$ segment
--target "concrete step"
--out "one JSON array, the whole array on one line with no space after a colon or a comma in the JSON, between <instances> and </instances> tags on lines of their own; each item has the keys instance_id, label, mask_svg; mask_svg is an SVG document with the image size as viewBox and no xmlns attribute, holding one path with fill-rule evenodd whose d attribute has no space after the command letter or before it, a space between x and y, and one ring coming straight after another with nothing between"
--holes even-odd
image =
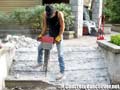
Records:
<instances>
[{"instance_id":1,"label":"concrete step","mask_svg":"<svg viewBox=\"0 0 120 90\"><path fill-rule=\"evenodd\" d=\"M72 59L76 60L83 59L81 60L86 59L95 59L104 58L104 55L101 53L97 51L93 51L81 52L76 52L73 51L69 52L64 52L64 58L67 60L72 60L70 59L74 60ZM33 52L29 53L31 52L27 53L28 52L24 53L16 53L15 60L25 60L23 61L28 60L37 60L37 52ZM57 60L57 51L56 53L52 52L51 53L50 57L50 61L53 60L53 61ZM70 58L71 59L68 58L69 56ZM29 54L29 58L28 56ZM77 58L76 56L77 54Z\"/></svg>"},{"instance_id":2,"label":"concrete step","mask_svg":"<svg viewBox=\"0 0 120 90\"><path fill-rule=\"evenodd\" d=\"M109 76L108 75L107 68L104 61L104 57L102 53L98 48L94 47L65 47L64 52L65 70L65 78L59 81L56 81L56 77L59 71L59 66L57 58L57 52L55 48L51 51L51 55L48 67L47 81L49 81L49 84L56 85L62 85L60 84L67 85L71 85L90 84L110 84ZM16 51L16 56L12 66L10 70L10 72L7 78L6 79L6 87L15 87L15 85L19 86L20 84L24 86L31 86L30 84L32 83L38 85L40 84L36 84L37 82L40 83L43 81L45 82L45 85L48 84L44 78L45 78L45 74L42 68L33 68L37 61L37 49L32 50L30 49L25 48L21 48Z\"/></svg>"},{"instance_id":3,"label":"concrete step","mask_svg":"<svg viewBox=\"0 0 120 90\"><path fill-rule=\"evenodd\" d=\"M21 79L23 80L18 79L20 80L14 79L10 80L6 79L5 82L5 87L10 88L8 89L17 87L20 88L30 88L37 87L42 88L55 87L55 85L50 83L49 82L45 80L43 82L43 79L39 80L41 79L37 80L39 79L35 80L36 79L32 80L34 79L23 79L25 80Z\"/></svg>"},{"instance_id":4,"label":"concrete step","mask_svg":"<svg viewBox=\"0 0 120 90\"><path fill-rule=\"evenodd\" d=\"M65 64L66 68L65 70L67 71L72 70L82 70L91 69L95 69L108 68L106 67L104 62L103 61L102 63L103 59L99 59L96 61L94 60L93 62L92 59L89 63L89 61L75 60L73 59L69 61L65 60ZM27 71L32 72L32 71L37 72L41 71L41 68L36 68L35 70L34 66L36 65L36 61L35 60L33 61L19 61L14 63L11 68L11 71L20 71L18 72L22 71L26 71L27 73ZM58 65L59 67L58 61L49 61L48 69L49 67L51 70L52 71L57 70L55 71L59 70L59 69Z\"/></svg>"},{"instance_id":5,"label":"concrete step","mask_svg":"<svg viewBox=\"0 0 120 90\"><path fill-rule=\"evenodd\" d=\"M104 88L99 88L101 87L95 88L89 88L87 83L87 86L86 84L76 85L63 85L55 84L51 84L48 82L41 81L37 80L28 80L30 81L22 80L12 80L6 83L9 84L13 87L9 87L9 89L4 89L7 90L72 90L70 89L75 90L120 90L120 89L116 89ZM92 86L94 85L89 85Z\"/></svg>"},{"instance_id":6,"label":"concrete step","mask_svg":"<svg viewBox=\"0 0 120 90\"><path fill-rule=\"evenodd\" d=\"M100 48L95 47L91 47L90 45L90 47L84 46L80 47L82 46L78 47L77 45L76 47L72 46L66 47L68 46L64 46L63 50L64 48L64 52L87 52L91 51L95 52L93 51L97 52L101 52L102 51L98 49ZM26 48L21 48L17 49L17 52L23 53L27 53L25 52L29 53L36 52L37 48L35 47L34 49ZM52 52L56 53L57 51L55 45L51 51Z\"/></svg>"},{"instance_id":7,"label":"concrete step","mask_svg":"<svg viewBox=\"0 0 120 90\"><path fill-rule=\"evenodd\" d=\"M109 77L108 78L108 73L105 72L108 70L104 69L101 69L103 70L95 70L97 71L93 70L81 70L77 71L79 70L73 71L64 71L66 72L65 75L66 78L60 81L56 81L55 79L57 75L57 73L53 72L48 72L47 77L49 82L53 84L61 84L61 81L63 85L67 84L71 85L84 84L110 84ZM17 73L8 76L9 78L10 79L6 79L6 83L12 80L16 80L15 79L19 80L23 79L21 80L25 79L23 78L28 79L28 83L29 81L30 80L39 80L41 77L41 80L44 80L45 74L44 72L15 72ZM11 81L10 83L12 83Z\"/></svg>"}]
</instances>

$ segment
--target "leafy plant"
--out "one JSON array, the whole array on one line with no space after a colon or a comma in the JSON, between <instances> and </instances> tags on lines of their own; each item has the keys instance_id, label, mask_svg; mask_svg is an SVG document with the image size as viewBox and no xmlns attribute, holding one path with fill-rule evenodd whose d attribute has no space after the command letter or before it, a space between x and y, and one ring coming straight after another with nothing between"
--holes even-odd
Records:
<instances>
[{"instance_id":1,"label":"leafy plant","mask_svg":"<svg viewBox=\"0 0 120 90\"><path fill-rule=\"evenodd\" d=\"M9 23L10 21L9 15L5 14L7 13L0 12L0 24L5 25Z\"/></svg>"},{"instance_id":2,"label":"leafy plant","mask_svg":"<svg viewBox=\"0 0 120 90\"><path fill-rule=\"evenodd\" d=\"M116 35L111 36L111 41L110 42L116 45L120 46L120 34Z\"/></svg>"},{"instance_id":3,"label":"leafy plant","mask_svg":"<svg viewBox=\"0 0 120 90\"><path fill-rule=\"evenodd\" d=\"M42 15L44 10L44 6L37 6L33 8L29 8L27 9L23 8L17 9L10 13L12 14L10 16L14 23L21 25L27 25L32 29L41 29L42 27Z\"/></svg>"},{"instance_id":4,"label":"leafy plant","mask_svg":"<svg viewBox=\"0 0 120 90\"><path fill-rule=\"evenodd\" d=\"M4 23L8 22L12 24L27 25L29 26L29 28L36 31L37 30L41 30L42 28L43 13L45 10L44 11L45 6L42 6L40 5L35 7L29 8L20 8L15 10L10 13L10 15L8 15L4 13L0 13L0 24L3 23ZM58 10L63 12L65 20L65 26L66 26L65 30L70 30L72 29L74 24L75 18L72 14L72 12L71 8L69 4L65 4L61 3L62 4L53 4L54 7Z\"/></svg>"},{"instance_id":5,"label":"leafy plant","mask_svg":"<svg viewBox=\"0 0 120 90\"><path fill-rule=\"evenodd\" d=\"M29 20L31 28L35 30L36 29L42 29L42 22L43 18L44 6L37 6L36 8L35 6L32 17L29 18Z\"/></svg>"},{"instance_id":6,"label":"leafy plant","mask_svg":"<svg viewBox=\"0 0 120 90\"><path fill-rule=\"evenodd\" d=\"M20 24L18 25L23 25L28 24L29 19L32 15L32 7L31 9L19 8L21 9L17 9L12 12L11 12L10 16L13 21L13 23Z\"/></svg>"},{"instance_id":7,"label":"leafy plant","mask_svg":"<svg viewBox=\"0 0 120 90\"><path fill-rule=\"evenodd\" d=\"M106 21L112 23L120 23L120 0L104 0L104 5L103 12L106 17Z\"/></svg>"}]
</instances>

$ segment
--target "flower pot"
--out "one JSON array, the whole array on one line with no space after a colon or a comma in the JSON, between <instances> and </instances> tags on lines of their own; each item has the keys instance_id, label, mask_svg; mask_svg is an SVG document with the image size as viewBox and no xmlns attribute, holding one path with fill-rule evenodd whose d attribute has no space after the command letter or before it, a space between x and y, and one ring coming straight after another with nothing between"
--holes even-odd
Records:
<instances>
[{"instance_id":1,"label":"flower pot","mask_svg":"<svg viewBox=\"0 0 120 90\"><path fill-rule=\"evenodd\" d=\"M112 25L110 24L105 24L104 27L104 33L106 34L110 34L111 32Z\"/></svg>"},{"instance_id":2,"label":"flower pot","mask_svg":"<svg viewBox=\"0 0 120 90\"><path fill-rule=\"evenodd\" d=\"M63 35L64 35L64 39L71 39L75 37L75 31L65 31Z\"/></svg>"},{"instance_id":3,"label":"flower pot","mask_svg":"<svg viewBox=\"0 0 120 90\"><path fill-rule=\"evenodd\" d=\"M112 27L112 31L120 32L120 24L113 24Z\"/></svg>"}]
</instances>

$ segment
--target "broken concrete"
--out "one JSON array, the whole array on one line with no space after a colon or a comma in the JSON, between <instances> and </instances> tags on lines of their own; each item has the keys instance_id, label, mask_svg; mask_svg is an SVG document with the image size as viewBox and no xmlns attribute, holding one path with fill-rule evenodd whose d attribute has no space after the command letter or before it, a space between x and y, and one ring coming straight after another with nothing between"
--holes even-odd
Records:
<instances>
[{"instance_id":1,"label":"broken concrete","mask_svg":"<svg viewBox=\"0 0 120 90\"><path fill-rule=\"evenodd\" d=\"M37 61L37 48L40 43L35 40L28 37L22 36L9 36L9 41L12 42L16 43L16 50L15 61L14 61L10 70L9 76L6 79L6 86L9 87L14 87L14 85L19 85L24 83L29 86L31 82L34 86L35 85L34 81L42 81L46 83L44 84L61 85L71 85L90 84L110 84L109 78L108 76L107 67L105 64L103 55L99 49L98 50L97 45L92 42L96 38L91 37L91 40L89 38L86 43L86 41L83 41L87 39L81 39L82 43L81 46L72 46L73 42L71 45L66 45L65 44L64 49L65 67L66 65L65 74L65 78L59 81L56 81L56 76L59 72L59 67L57 59L57 51L55 46L51 51L51 55L49 63L48 70L47 80L46 82L45 75L42 68L38 68L34 69L34 65L36 65ZM90 41L89 45L86 44Z\"/></svg>"}]
</instances>

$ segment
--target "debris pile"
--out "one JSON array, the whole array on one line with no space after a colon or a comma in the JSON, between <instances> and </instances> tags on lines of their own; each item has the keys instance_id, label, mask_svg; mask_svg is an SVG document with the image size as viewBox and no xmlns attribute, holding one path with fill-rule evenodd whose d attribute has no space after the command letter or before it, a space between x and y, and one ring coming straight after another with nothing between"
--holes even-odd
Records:
<instances>
[{"instance_id":1,"label":"debris pile","mask_svg":"<svg viewBox=\"0 0 120 90\"><path fill-rule=\"evenodd\" d=\"M21 48L29 48L38 47L38 46L40 42L39 42L36 40L29 37L23 36L19 36L7 35L6 39L4 39L10 43L14 43L14 44L16 48L16 49Z\"/></svg>"}]
</instances>

